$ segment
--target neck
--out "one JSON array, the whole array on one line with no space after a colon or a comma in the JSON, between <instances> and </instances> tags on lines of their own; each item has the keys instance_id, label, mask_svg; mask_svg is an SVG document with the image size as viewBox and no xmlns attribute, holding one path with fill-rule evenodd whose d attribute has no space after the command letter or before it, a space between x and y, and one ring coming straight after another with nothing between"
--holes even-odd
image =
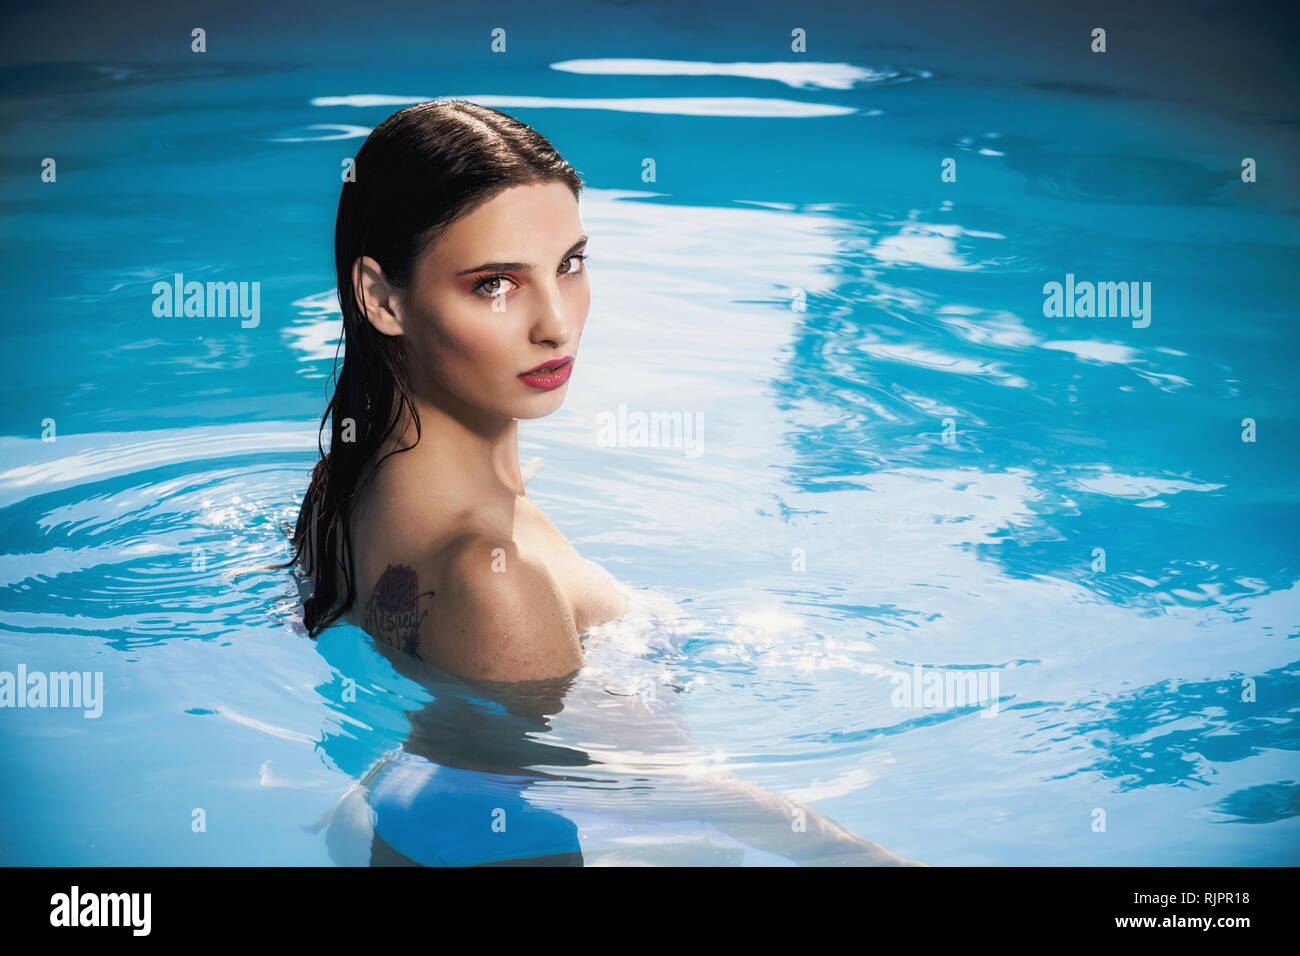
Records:
<instances>
[{"instance_id":1,"label":"neck","mask_svg":"<svg viewBox=\"0 0 1300 956\"><path fill-rule=\"evenodd\" d=\"M414 396L415 411L420 423L420 440L412 450L401 455L426 474L433 475L464 489L467 496L498 490L522 497L525 493L518 452L518 422L469 405L449 393L441 391L437 395L419 394ZM402 447L416 441L415 427L408 421L403 435L389 439L392 447Z\"/></svg>"}]
</instances>

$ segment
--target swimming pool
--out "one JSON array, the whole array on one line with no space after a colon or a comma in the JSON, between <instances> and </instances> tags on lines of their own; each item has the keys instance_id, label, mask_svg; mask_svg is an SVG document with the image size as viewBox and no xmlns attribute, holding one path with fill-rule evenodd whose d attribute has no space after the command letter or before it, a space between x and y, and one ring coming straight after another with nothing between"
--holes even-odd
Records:
<instances>
[{"instance_id":1,"label":"swimming pool","mask_svg":"<svg viewBox=\"0 0 1300 956\"><path fill-rule=\"evenodd\" d=\"M4 246L8 300L0 418L0 671L101 673L100 716L70 706L0 710L0 861L9 864L364 864L368 858L364 786L386 780L406 816L393 827L453 864L484 858L459 817L498 808L545 816L555 853L577 841L587 863L780 864L719 826L739 805L698 782L717 770L806 803L899 855L933 864L1280 864L1297 862L1297 470L1295 109L1287 87L1236 110L1233 90L1166 71L1139 29L1085 80L1089 54L1054 54L1048 25L1002 58L994 22L980 51L962 45L968 11L936 3L933 23L834 10L812 19L810 53L790 54L786 18L759 5L743 23L683 26L672 12L610 6L586 28L548 22L512 31L513 56L491 58L477 22L404 31L396 13L366 23L213 22L209 59L165 55L129 18L48 57L5 69ZM294 585L287 573L232 573L286 556L282 532L304 491L338 334L330 249L341 165L375 124L405 103L455 94L533 123L582 172L594 301L564 409L519 429L531 495L580 551L644 593L646 609L589 637L589 664L563 703L531 713L413 675L351 627L312 641L293 625ZM168 315L155 285L244 282L247 315ZM1049 316L1049 284L1137 283L1125 313ZM392 62L376 67L364 45L384 40ZM1242 157L1258 160L1259 182L1241 182ZM40 181L41 158L57 160L57 181Z\"/></svg>"}]
</instances>

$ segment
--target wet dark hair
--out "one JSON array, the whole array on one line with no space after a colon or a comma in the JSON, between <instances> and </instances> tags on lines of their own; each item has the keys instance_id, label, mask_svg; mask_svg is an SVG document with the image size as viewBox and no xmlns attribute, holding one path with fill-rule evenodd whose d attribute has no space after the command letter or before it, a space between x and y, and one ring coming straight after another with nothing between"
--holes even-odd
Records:
<instances>
[{"instance_id":1,"label":"wet dark hair","mask_svg":"<svg viewBox=\"0 0 1300 956\"><path fill-rule=\"evenodd\" d=\"M542 134L509 115L464 100L450 99L417 104L394 113L371 132L354 159L355 180L343 183L334 232L338 295L343 317L342 370L335 369L335 389L322 418L320 432L330 423L329 451L317 439L321 457L314 468L292 534L293 557L281 567L297 566L314 587L303 600L303 623L312 637L347 613L358 599L349 522L367 464L393 433L413 422L416 434L410 445L393 449L381 458L413 448L421 436L400 336L386 336L373 327L358 304L352 276L355 261L365 255L377 260L390 286L408 289L416 260L454 222L509 187L560 181L579 196L584 183ZM351 419L354 441L343 441L344 425Z\"/></svg>"}]
</instances>

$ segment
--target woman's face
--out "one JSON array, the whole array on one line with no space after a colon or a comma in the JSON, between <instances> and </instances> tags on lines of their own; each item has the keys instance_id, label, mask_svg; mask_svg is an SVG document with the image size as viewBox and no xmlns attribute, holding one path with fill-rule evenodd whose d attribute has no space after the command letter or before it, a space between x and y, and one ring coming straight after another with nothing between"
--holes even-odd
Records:
<instances>
[{"instance_id":1,"label":"woman's face","mask_svg":"<svg viewBox=\"0 0 1300 956\"><path fill-rule=\"evenodd\" d=\"M437 405L444 390L474 407L508 418L529 419L550 414L561 406L590 305L590 289L582 254L587 246L577 200L566 184L552 183L511 187L451 225L416 262L409 287L398 299L400 328L405 340L411 383L417 394ZM562 363L558 373L520 376L540 366Z\"/></svg>"}]
</instances>

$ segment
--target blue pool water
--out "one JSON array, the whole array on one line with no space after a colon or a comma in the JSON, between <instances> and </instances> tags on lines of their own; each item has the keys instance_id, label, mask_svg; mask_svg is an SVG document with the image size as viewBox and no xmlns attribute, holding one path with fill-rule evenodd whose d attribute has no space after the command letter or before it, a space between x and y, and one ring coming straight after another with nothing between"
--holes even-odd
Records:
<instances>
[{"instance_id":1,"label":"blue pool water","mask_svg":"<svg viewBox=\"0 0 1300 956\"><path fill-rule=\"evenodd\" d=\"M1115 17L1107 59L1088 53L1085 18L1033 19L935 3L906 15L812 9L807 54L791 53L786 8L747 5L744 19L609 3L584 14L511 14L509 54L490 54L490 24L459 8L398 7L359 24L342 9L291 22L270 12L208 12L209 54L189 55L187 16L130 17L67 34L53 17L27 20L5 40L2 249L7 303L0 367L0 670L102 672L102 717L53 708L0 709L0 862L11 864L365 864L375 820L397 850L457 864L501 855L480 822L496 807L527 821L523 854L581 851L589 863L782 863L790 859L737 837L747 804L706 782L723 773L806 804L895 853L931 864L1280 864L1300 861L1298 425L1294 395L1297 220L1295 76L1273 71L1266 21L1206 8L1196 19ZM469 690L396 660L350 626L311 640L294 624L296 589L287 572L233 573L286 555L281 525L294 515L311 465L338 333L331 250L340 166L375 124L404 104L445 95L470 98L534 123L582 173L594 301L564 409L519 429L533 497L578 549L642 594L636 613L587 637L588 664L559 706ZM155 317L152 285L174 277L261 284L257 325L229 317ZM1044 315L1044 283L1150 282L1150 320ZM699 423L698 447L610 447L596 426L623 413L678 412ZM976 675L997 703L898 701L898 690L923 674ZM1258 182L1241 182L1242 157L1258 161ZM43 158L57 160L57 182L40 181ZM956 160L957 182L940 182L943 159Z\"/></svg>"}]
</instances>

